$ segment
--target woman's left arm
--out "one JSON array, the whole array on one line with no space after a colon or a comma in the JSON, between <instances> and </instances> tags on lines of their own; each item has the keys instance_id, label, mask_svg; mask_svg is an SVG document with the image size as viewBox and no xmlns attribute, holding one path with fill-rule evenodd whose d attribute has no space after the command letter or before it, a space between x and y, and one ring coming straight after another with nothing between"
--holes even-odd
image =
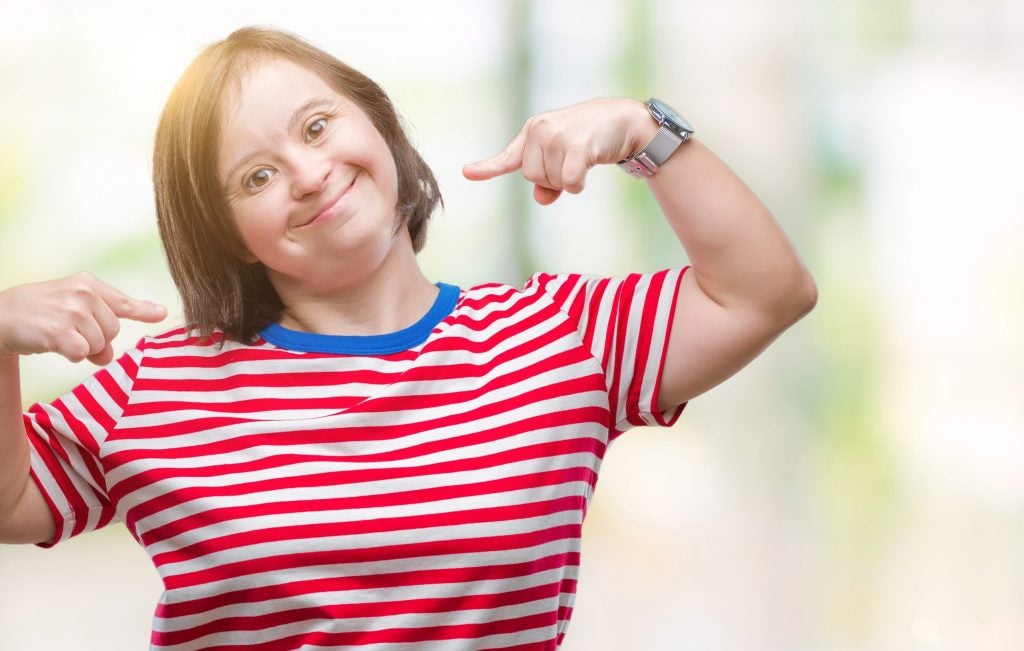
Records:
<instances>
[{"instance_id":1,"label":"woman's left arm","mask_svg":"<svg viewBox=\"0 0 1024 651\"><path fill-rule=\"evenodd\" d=\"M693 264L679 292L659 394L659 408L668 409L699 395L733 375L766 348L779 335L814 307L817 296L816 284L772 214L739 177L697 139L691 137L646 182ZM595 164L614 163L635 154L649 142L659 128L644 104L631 99L603 98L532 116L505 150L493 158L465 166L464 175L476 181L521 169L525 178L535 184L534 197L541 204L551 204L563 190L578 194L583 188L586 172Z\"/></svg>"}]
</instances>

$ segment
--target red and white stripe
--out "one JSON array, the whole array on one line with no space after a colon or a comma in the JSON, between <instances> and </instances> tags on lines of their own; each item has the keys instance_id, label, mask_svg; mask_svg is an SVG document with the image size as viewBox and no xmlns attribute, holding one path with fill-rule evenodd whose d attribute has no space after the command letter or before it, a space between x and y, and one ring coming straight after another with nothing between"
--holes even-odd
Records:
<instances>
[{"instance_id":1,"label":"red and white stripe","mask_svg":"<svg viewBox=\"0 0 1024 651\"><path fill-rule=\"evenodd\" d=\"M52 505L59 541L121 519L149 553L165 585L151 637L154 649L281 649L352 648L383 650L555 649L571 616L578 570L581 526L607 444L629 426L668 424L681 412L657 413L657 389L682 269L616 279L538 274L522 290L489 284L462 292L455 310L435 327L426 342L412 350L376 356L292 352L260 340L254 345L201 343L183 328L148 339L51 405L35 405L24 417L33 450L33 475Z\"/></svg>"}]
</instances>

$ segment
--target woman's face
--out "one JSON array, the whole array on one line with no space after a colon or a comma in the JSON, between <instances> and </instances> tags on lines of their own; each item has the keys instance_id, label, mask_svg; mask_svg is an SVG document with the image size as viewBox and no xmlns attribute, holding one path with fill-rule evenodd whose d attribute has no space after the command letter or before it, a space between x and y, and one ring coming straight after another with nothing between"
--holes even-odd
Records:
<instances>
[{"instance_id":1,"label":"woman's face","mask_svg":"<svg viewBox=\"0 0 1024 651\"><path fill-rule=\"evenodd\" d=\"M354 102L336 92L314 72L285 59L268 59L255 67L243 78L240 91L225 102L218 157L218 173L235 222L252 261L262 262L277 290L292 288L316 293L355 284L379 268L392 250L395 239L397 172L389 147L364 112Z\"/></svg>"}]
</instances>

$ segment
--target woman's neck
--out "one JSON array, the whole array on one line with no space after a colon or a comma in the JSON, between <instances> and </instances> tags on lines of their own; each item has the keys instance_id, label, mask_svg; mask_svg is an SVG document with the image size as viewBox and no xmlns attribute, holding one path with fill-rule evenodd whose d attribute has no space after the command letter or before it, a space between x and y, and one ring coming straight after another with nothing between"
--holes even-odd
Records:
<instances>
[{"instance_id":1,"label":"woman's neck","mask_svg":"<svg viewBox=\"0 0 1024 651\"><path fill-rule=\"evenodd\" d=\"M275 282L286 308L279 323L286 328L320 334L345 335L372 335L396 332L414 324L431 308L438 294L438 287L429 281L420 269L410 243L402 238L382 263L369 275L352 284L314 292L300 286L283 287Z\"/></svg>"}]
</instances>

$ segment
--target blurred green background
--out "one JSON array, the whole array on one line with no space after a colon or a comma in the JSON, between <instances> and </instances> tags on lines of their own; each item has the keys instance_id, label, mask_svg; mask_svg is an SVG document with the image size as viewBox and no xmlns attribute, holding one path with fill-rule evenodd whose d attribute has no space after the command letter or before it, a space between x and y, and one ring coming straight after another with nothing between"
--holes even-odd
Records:
<instances>
[{"instance_id":1,"label":"blurred green background","mask_svg":"<svg viewBox=\"0 0 1024 651\"><path fill-rule=\"evenodd\" d=\"M499 152L529 114L601 95L659 96L694 123L698 137L725 159L771 207L819 281L819 306L741 374L693 402L673 430L633 430L610 449L587 522L578 606L563 648L569 651L639 649L751 650L1007 650L1024 648L1024 182L1024 4L1016 0L683 1L607 0L376 2L0 2L0 288L88 270L128 293L169 304L173 326L181 311L157 240L150 182L152 140L158 115L174 81L202 46L245 24L272 25L295 31L378 80L398 104L420 149L439 177L447 208L435 217L422 263L430 277L463 285L494 280L520 284L533 270L620 274L685 264L685 257L643 186L610 167L591 171L585 193L543 208L531 204L529 185L515 177L475 185L461 179L460 165ZM0 547L0 649L145 649L160 580L127 532L119 525L51 549ZM25 403L55 398L92 371L52 355L25 359ZM155 329L126 323L117 351Z\"/></svg>"}]
</instances>

